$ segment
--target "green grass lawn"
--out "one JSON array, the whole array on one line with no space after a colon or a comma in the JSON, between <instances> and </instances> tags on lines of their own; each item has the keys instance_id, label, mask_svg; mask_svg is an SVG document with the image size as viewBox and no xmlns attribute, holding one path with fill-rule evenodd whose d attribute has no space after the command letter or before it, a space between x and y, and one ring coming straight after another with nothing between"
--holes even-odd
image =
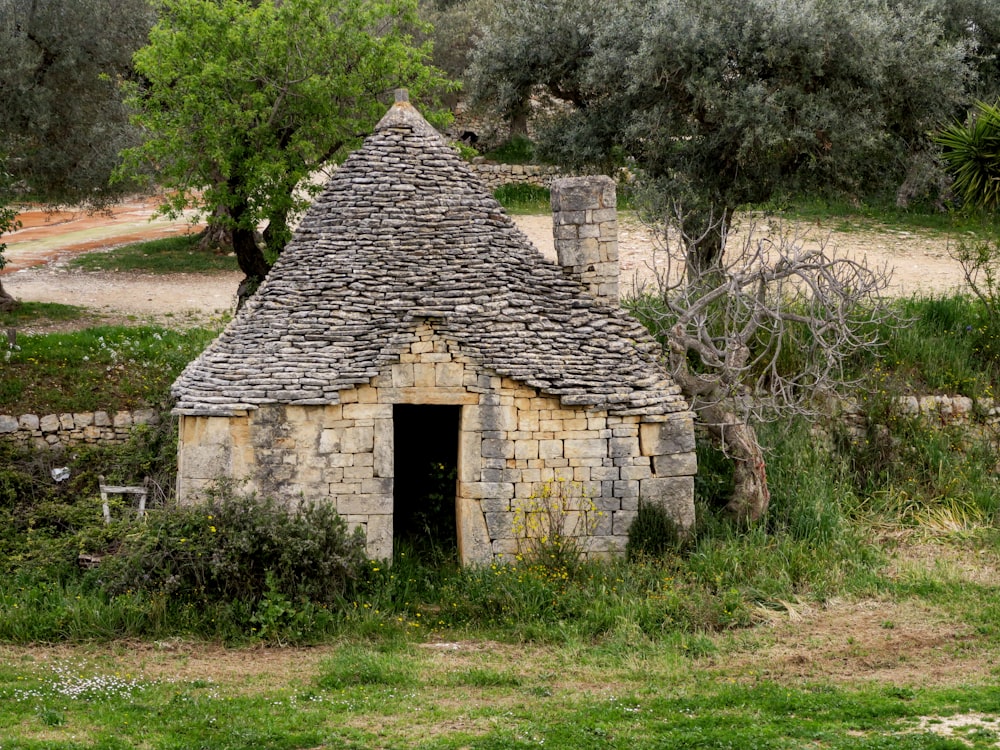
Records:
<instances>
[{"instance_id":1,"label":"green grass lawn","mask_svg":"<svg viewBox=\"0 0 1000 750\"><path fill-rule=\"evenodd\" d=\"M887 202L850 202L842 200L804 197L798 197L787 200L777 200L756 209L768 214L773 213L789 219L813 223L838 231L865 231L918 232L952 236L988 236L996 233L1000 226L997 220L922 207L908 209L899 207Z\"/></svg>"},{"instance_id":2,"label":"green grass lawn","mask_svg":"<svg viewBox=\"0 0 1000 750\"><path fill-rule=\"evenodd\" d=\"M743 652L737 644L709 658L688 655L678 644L572 644L560 647L504 645L468 638L410 643L376 644L350 641L310 650L227 651L185 642L111 647L4 649L0 680L0 745L12 749L77 750L81 748L197 748L263 750L270 748L567 748L846 748L991 748L1000 740L1000 690L993 679L949 685L896 684L880 680L843 683L816 675L807 680L757 677L726 666L728 658L740 663Z\"/></svg>"},{"instance_id":3,"label":"green grass lawn","mask_svg":"<svg viewBox=\"0 0 1000 750\"><path fill-rule=\"evenodd\" d=\"M57 303L33 302L22 302L14 310L5 312L0 311L0 327L17 329L29 324L47 324L81 320L86 314L82 308L76 306Z\"/></svg>"},{"instance_id":4,"label":"green grass lawn","mask_svg":"<svg viewBox=\"0 0 1000 750\"><path fill-rule=\"evenodd\" d=\"M238 270L235 256L231 254L225 255L198 248L199 236L192 234L124 245L105 251L83 253L72 258L68 263L70 267L88 271L103 271L114 272L137 271L148 273L206 273Z\"/></svg>"},{"instance_id":5,"label":"green grass lawn","mask_svg":"<svg viewBox=\"0 0 1000 750\"><path fill-rule=\"evenodd\" d=\"M165 402L170 384L187 362L199 353L215 335L215 331L200 329L177 331L154 326L101 326L74 332L17 336L17 348L0 352L0 413L11 414L33 413L37 414L126 409L142 407L161 407ZM22 322L52 319L48 309L25 306L19 308Z\"/></svg>"}]
</instances>

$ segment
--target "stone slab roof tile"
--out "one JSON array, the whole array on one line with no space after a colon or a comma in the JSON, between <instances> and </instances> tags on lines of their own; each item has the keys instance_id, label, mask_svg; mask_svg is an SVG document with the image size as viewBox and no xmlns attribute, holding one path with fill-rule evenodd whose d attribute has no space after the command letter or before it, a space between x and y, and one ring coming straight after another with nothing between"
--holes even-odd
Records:
<instances>
[{"instance_id":1,"label":"stone slab roof tile","mask_svg":"<svg viewBox=\"0 0 1000 750\"><path fill-rule=\"evenodd\" d=\"M425 320L478 366L575 403L625 413L663 414L688 409L657 360L658 346L640 324L623 311L600 305L558 266L544 259L457 155L408 102L396 102L363 145L331 177L258 292L213 343L178 378L173 389L178 411L190 413L274 402L337 403L337 391L365 383L398 358Z\"/></svg>"}]
</instances>

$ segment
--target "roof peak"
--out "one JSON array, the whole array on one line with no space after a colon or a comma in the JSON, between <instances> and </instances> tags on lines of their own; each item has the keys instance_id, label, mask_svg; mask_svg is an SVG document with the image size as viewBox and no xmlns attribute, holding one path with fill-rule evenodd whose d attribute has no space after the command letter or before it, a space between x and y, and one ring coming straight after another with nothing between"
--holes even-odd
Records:
<instances>
[{"instance_id":1,"label":"roof peak","mask_svg":"<svg viewBox=\"0 0 1000 750\"><path fill-rule=\"evenodd\" d=\"M432 134L441 136L409 101L407 89L396 89L395 94L395 102L375 127L374 131L379 132L387 129L398 128L408 128L416 134L427 135Z\"/></svg>"}]
</instances>

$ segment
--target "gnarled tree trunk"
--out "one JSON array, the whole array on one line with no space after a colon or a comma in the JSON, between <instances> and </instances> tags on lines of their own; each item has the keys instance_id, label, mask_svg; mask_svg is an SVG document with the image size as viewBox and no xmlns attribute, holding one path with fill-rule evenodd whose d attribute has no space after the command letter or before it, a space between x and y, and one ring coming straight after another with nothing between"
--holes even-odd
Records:
<instances>
[{"instance_id":1,"label":"gnarled tree trunk","mask_svg":"<svg viewBox=\"0 0 1000 750\"><path fill-rule=\"evenodd\" d=\"M256 291L270 270L270 266L267 262L261 249L257 242L254 231L236 226L232 231L232 242L239 266L245 275L244 280L240 283L237 293L237 309L241 308L245 303Z\"/></svg>"},{"instance_id":2,"label":"gnarled tree trunk","mask_svg":"<svg viewBox=\"0 0 1000 750\"><path fill-rule=\"evenodd\" d=\"M700 413L700 420L706 427L716 446L732 459L734 466L734 486L732 495L725 508L739 523L752 523L763 517L769 505L770 495L767 483L766 468L763 453L754 428L737 414L735 410L728 408L722 402L704 406Z\"/></svg>"},{"instance_id":3,"label":"gnarled tree trunk","mask_svg":"<svg viewBox=\"0 0 1000 750\"><path fill-rule=\"evenodd\" d=\"M215 224L210 221L204 230L200 233L198 249L207 252L228 253L233 251L232 230L220 224Z\"/></svg>"},{"instance_id":4,"label":"gnarled tree trunk","mask_svg":"<svg viewBox=\"0 0 1000 750\"><path fill-rule=\"evenodd\" d=\"M0 312L8 312L14 310L20 303L3 288L2 282L0 282Z\"/></svg>"}]
</instances>

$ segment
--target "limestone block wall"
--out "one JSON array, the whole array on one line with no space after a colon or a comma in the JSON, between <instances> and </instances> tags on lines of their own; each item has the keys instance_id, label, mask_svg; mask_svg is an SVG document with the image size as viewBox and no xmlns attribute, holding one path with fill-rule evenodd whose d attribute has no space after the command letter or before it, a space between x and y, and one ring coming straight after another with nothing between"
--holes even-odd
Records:
<instances>
[{"instance_id":1,"label":"limestone block wall","mask_svg":"<svg viewBox=\"0 0 1000 750\"><path fill-rule=\"evenodd\" d=\"M553 180L561 175L561 168L550 165L515 165L482 161L474 161L468 165L491 192L501 186L508 184L525 184L546 188L550 187Z\"/></svg>"},{"instance_id":2,"label":"limestone block wall","mask_svg":"<svg viewBox=\"0 0 1000 750\"><path fill-rule=\"evenodd\" d=\"M139 409L131 411L125 410L112 412L102 411L53 414L46 415L24 414L17 416L0 414L0 438L29 443L42 448L65 448L84 443L122 443L128 440L134 426L159 423L159 416L154 409Z\"/></svg>"},{"instance_id":3,"label":"limestone block wall","mask_svg":"<svg viewBox=\"0 0 1000 750\"><path fill-rule=\"evenodd\" d=\"M456 498L459 552L464 563L485 562L519 551L525 531L514 519L532 498L544 493L546 484L569 482L593 514L592 522L580 525L582 547L590 554L622 552L640 500L662 504L683 529L694 523L693 478L696 470L692 418L688 412L657 417L617 416L563 405L559 400L479 368L428 324L421 327L408 349L367 384L340 392L339 405L270 405L224 416L192 413L180 415L178 492L182 500L192 500L207 484L223 475L246 482L247 488L294 502L300 497L331 502L352 527L364 528L370 558L391 558L393 533L394 454L406 446L394 446L393 406L397 404L454 405L461 407Z\"/></svg>"}]
</instances>

